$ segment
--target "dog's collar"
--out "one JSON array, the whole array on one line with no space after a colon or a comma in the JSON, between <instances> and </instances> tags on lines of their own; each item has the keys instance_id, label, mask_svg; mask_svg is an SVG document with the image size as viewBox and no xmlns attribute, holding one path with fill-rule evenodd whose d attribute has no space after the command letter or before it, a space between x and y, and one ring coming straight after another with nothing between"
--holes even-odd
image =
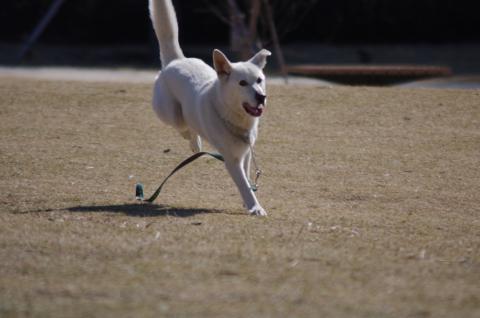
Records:
<instances>
[{"instance_id":1,"label":"dog's collar","mask_svg":"<svg viewBox=\"0 0 480 318\"><path fill-rule=\"evenodd\" d=\"M222 116L215 106L213 104L213 108L218 117L219 117L224 124L224 125L231 134L245 143L249 145L251 144L250 135L250 131L251 130L242 128L234 124L230 121Z\"/></svg>"}]
</instances>

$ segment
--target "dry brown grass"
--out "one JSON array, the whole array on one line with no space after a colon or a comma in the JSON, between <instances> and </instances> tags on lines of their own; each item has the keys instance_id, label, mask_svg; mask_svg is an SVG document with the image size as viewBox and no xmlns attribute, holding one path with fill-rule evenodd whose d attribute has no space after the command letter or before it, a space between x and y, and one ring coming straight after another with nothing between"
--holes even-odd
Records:
<instances>
[{"instance_id":1,"label":"dry brown grass","mask_svg":"<svg viewBox=\"0 0 480 318\"><path fill-rule=\"evenodd\" d=\"M148 196L161 179L188 153L188 146L173 130L160 124L149 107L151 86L143 85L14 80L2 77L0 85L0 317L148 317L171 316L226 317L480 317L480 91L357 88L272 87L269 110L262 123L257 153L263 171L259 199L270 214L267 219L246 216L234 186L219 162L203 159L173 177L155 205L140 205L133 202L133 185L136 179L145 183Z\"/></svg>"}]
</instances>

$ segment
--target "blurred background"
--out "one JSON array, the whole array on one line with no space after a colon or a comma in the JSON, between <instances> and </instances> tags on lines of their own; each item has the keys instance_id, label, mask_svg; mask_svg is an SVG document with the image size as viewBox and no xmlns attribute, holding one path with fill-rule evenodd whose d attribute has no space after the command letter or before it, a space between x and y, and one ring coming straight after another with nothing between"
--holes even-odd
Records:
<instances>
[{"instance_id":1,"label":"blurred background","mask_svg":"<svg viewBox=\"0 0 480 318\"><path fill-rule=\"evenodd\" d=\"M364 75L360 82L369 83L367 77L405 72L411 75L408 79L443 76L471 76L480 73L480 20L478 16L480 2L472 0L305 0L301 1L273 0L174 0L180 25L180 40L186 55L199 57L209 62L212 48L217 47L227 52L233 60L245 58L261 47L266 47L275 53L268 70L273 74L297 74L356 84L354 76ZM151 69L159 66L157 45L148 16L147 0L3 0L0 15L0 64L6 66L65 66ZM391 83L384 78L379 82Z\"/></svg>"}]
</instances>

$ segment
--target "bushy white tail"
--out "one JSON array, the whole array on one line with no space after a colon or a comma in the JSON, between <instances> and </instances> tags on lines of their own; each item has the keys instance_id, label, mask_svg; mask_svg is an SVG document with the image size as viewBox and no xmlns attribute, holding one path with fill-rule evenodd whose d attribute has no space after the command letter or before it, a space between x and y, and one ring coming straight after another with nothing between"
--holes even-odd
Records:
<instances>
[{"instance_id":1,"label":"bushy white tail","mask_svg":"<svg viewBox=\"0 0 480 318\"><path fill-rule=\"evenodd\" d=\"M162 67L166 67L170 62L176 59L183 58L184 56L179 44L178 37L178 24L174 7L171 0L149 0L149 5L150 15L160 48L160 56L162 64Z\"/></svg>"}]
</instances>

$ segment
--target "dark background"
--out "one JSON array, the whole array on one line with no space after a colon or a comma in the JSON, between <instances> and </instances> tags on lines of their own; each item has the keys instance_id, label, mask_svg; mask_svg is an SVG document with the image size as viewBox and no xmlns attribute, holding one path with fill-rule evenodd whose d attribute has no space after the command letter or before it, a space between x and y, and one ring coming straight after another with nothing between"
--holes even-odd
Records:
<instances>
[{"instance_id":1,"label":"dark background","mask_svg":"<svg viewBox=\"0 0 480 318\"><path fill-rule=\"evenodd\" d=\"M282 50L287 65L305 64L403 64L447 66L456 74L480 74L480 0L269 0L274 8L274 19L279 32ZM148 14L148 0L66 0L56 15L34 45L23 55L23 44L50 7L52 0L1 0L0 23L0 65L111 67L157 68L159 64L158 47ZM226 0L173 0L179 20L181 46L187 56L199 57L210 64L212 48L222 49L233 60L241 59L238 53L230 50L229 26L211 10L212 5L218 8L226 7ZM260 20L259 34L264 46L275 53L268 66L270 72L280 72L279 53L274 49L264 16Z\"/></svg>"},{"instance_id":2,"label":"dark background","mask_svg":"<svg viewBox=\"0 0 480 318\"><path fill-rule=\"evenodd\" d=\"M280 5L276 13L276 21L284 43L307 42L338 44L353 43L383 44L388 43L437 43L478 42L480 38L480 1L468 0L319 0L308 12L303 8L293 12L283 10ZM41 37L41 43L58 44L100 45L113 44L136 44L149 42L151 30L147 9L147 0L67 0ZM184 44L228 43L228 27L207 9L208 0L175 0L181 26L181 39ZM0 42L17 43L25 39L45 13L52 0L2 0L2 8L0 12ZM208 36L199 37L199 32L208 32ZM294 25L285 22L298 19ZM297 1L301 5L310 1ZM225 0L215 0L209 2L221 2Z\"/></svg>"}]
</instances>

